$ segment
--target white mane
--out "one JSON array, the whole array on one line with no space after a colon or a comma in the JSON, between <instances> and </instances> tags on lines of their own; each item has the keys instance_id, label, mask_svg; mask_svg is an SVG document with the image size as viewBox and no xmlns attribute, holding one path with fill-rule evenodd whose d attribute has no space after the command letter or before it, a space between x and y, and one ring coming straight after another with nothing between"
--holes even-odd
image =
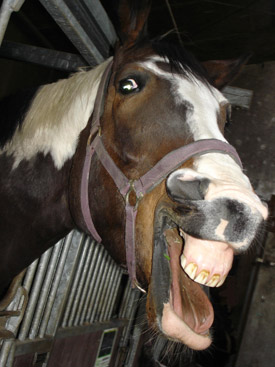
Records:
<instances>
[{"instance_id":1,"label":"white mane","mask_svg":"<svg viewBox=\"0 0 275 367\"><path fill-rule=\"evenodd\" d=\"M69 78L41 87L35 97L28 111L21 127L17 128L11 141L5 145L1 152L14 156L14 163L13 168L16 168L22 160L29 160L37 154L41 152L45 155L50 153L57 169L61 168L67 160L73 156L75 152L80 132L84 129L93 110L97 91L101 77L109 61L109 59L95 68L87 72L81 71L74 74Z\"/></svg>"}]
</instances>

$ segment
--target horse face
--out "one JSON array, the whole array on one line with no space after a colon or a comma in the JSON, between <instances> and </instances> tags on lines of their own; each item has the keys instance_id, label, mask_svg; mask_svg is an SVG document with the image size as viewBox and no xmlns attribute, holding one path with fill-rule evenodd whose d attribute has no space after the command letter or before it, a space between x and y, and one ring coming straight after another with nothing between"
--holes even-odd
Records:
<instances>
[{"instance_id":1,"label":"horse face","mask_svg":"<svg viewBox=\"0 0 275 367\"><path fill-rule=\"evenodd\" d=\"M189 160L179 169L170 174L168 178L142 199L138 208L136 228L136 254L138 265L138 278L143 287L149 289L147 305L149 321L170 338L177 340L194 349L204 349L211 344L209 329L213 321L213 311L210 302L198 284L214 287L222 285L231 267L234 253L242 252L248 248L267 217L267 210L253 191L248 179L239 166L229 155L212 152ZM133 62L129 51L120 58L123 62L117 63L111 80L102 123L104 144L116 163L129 179L138 179L158 162L167 153L190 142L202 139L214 138L225 141L222 133L230 107L228 102L220 92L187 68L172 72L168 60L147 51L139 60ZM117 203L120 208L121 228L124 229L123 201L117 198ZM113 227L111 221L107 227ZM123 240L123 232L119 240ZM114 226L118 228L118 221Z\"/></svg>"}]
</instances>

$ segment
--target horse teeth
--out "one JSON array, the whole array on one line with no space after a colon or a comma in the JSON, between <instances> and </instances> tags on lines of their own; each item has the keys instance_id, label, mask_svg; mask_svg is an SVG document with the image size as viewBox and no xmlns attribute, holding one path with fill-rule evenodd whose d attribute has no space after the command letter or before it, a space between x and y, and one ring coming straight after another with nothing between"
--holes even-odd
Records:
<instances>
[{"instance_id":1,"label":"horse teeth","mask_svg":"<svg viewBox=\"0 0 275 367\"><path fill-rule=\"evenodd\" d=\"M205 270L202 270L199 274L195 279L196 282L201 284L205 285L209 276L209 271Z\"/></svg>"},{"instance_id":2,"label":"horse teeth","mask_svg":"<svg viewBox=\"0 0 275 367\"><path fill-rule=\"evenodd\" d=\"M201 271L200 272L196 277L196 275L198 268L197 264L192 262L187 264L187 258L182 254L180 261L181 261L181 266L182 268L189 277L196 282L203 285L210 287L220 287L224 282L226 278L226 275L222 277L221 276L220 274L215 274L208 280L210 272L209 271L205 269Z\"/></svg>"},{"instance_id":3,"label":"horse teeth","mask_svg":"<svg viewBox=\"0 0 275 367\"><path fill-rule=\"evenodd\" d=\"M181 257L181 266L184 270L187 261L185 256L183 254Z\"/></svg>"},{"instance_id":4,"label":"horse teeth","mask_svg":"<svg viewBox=\"0 0 275 367\"><path fill-rule=\"evenodd\" d=\"M224 283L227 276L226 274L224 277L222 277L218 284L217 283L216 287L221 287L219 286L223 285L223 283Z\"/></svg>"},{"instance_id":5,"label":"horse teeth","mask_svg":"<svg viewBox=\"0 0 275 367\"><path fill-rule=\"evenodd\" d=\"M220 275L218 274L214 274L210 280L208 281L206 285L210 287L216 287L220 279Z\"/></svg>"},{"instance_id":6,"label":"horse teeth","mask_svg":"<svg viewBox=\"0 0 275 367\"><path fill-rule=\"evenodd\" d=\"M197 271L198 266L194 263L189 263L184 269L185 271L191 279L194 279Z\"/></svg>"}]
</instances>

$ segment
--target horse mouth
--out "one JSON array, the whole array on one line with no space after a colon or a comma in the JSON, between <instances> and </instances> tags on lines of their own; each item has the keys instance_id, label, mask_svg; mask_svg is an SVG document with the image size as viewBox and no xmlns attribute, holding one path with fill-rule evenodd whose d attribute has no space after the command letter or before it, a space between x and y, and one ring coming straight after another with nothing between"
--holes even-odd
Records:
<instances>
[{"instance_id":1,"label":"horse mouth","mask_svg":"<svg viewBox=\"0 0 275 367\"><path fill-rule=\"evenodd\" d=\"M205 292L205 287L216 287L222 285L232 265L233 257L233 251L226 243L200 240L188 235L174 222L175 218L167 206L161 206L156 213L154 236L154 250L151 279L147 306L148 312L155 308L155 316L159 329L169 338L182 343L195 350L202 350L208 348L212 342L210 329L214 320L214 312L210 301Z\"/></svg>"}]
</instances>

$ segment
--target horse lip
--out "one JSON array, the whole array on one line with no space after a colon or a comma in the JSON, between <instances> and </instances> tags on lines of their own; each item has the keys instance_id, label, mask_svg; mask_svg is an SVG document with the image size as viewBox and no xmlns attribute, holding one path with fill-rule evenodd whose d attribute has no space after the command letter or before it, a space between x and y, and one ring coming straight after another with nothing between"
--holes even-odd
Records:
<instances>
[{"instance_id":1,"label":"horse lip","mask_svg":"<svg viewBox=\"0 0 275 367\"><path fill-rule=\"evenodd\" d=\"M189 327L185 321L185 308L184 304L180 302L178 307L182 308L182 310L176 312L173 305L175 294L171 300L173 279L172 266L169 256L168 242L165 236L165 232L174 229L178 229L178 225L174 221L177 216L174 211L174 207L165 203L161 203L157 208L155 213L154 234L154 249L152 263L152 274L149 288L147 304L147 310L156 316L154 320L148 314L149 320L158 321L157 322L161 331L169 337L175 338L172 334L167 333L162 323L162 318L165 325L167 326L167 305L170 304L169 308L174 315L185 329L189 329L189 333L198 338L209 338L209 342L204 341L203 345L209 344L201 349L207 348L211 343L211 339L208 327L203 329L201 324L198 324L194 329ZM196 287L200 287L200 285L189 279L189 282ZM196 345L191 345L186 344L193 349L196 349ZM181 297L182 291L177 294L177 297ZM213 318L212 321L206 324L210 327L213 321ZM178 340L185 344L185 342L179 339ZM182 313L183 316L178 316ZM189 308L190 313L190 305Z\"/></svg>"},{"instance_id":2,"label":"horse lip","mask_svg":"<svg viewBox=\"0 0 275 367\"><path fill-rule=\"evenodd\" d=\"M167 285L171 283L171 272L169 262L167 259L168 254L167 243L164 234L165 229L171 228L172 223L168 223L168 217L165 212L160 209L156 214L155 218L154 229L154 244L152 264L152 273L150 285L150 290L151 296L153 295L157 309L157 314L162 314L162 310L163 304L169 302L169 294L170 290L168 286L166 290L162 287L159 287L159 284L167 284Z\"/></svg>"},{"instance_id":3,"label":"horse lip","mask_svg":"<svg viewBox=\"0 0 275 367\"><path fill-rule=\"evenodd\" d=\"M251 208L244 203L227 197L219 197L212 200L186 200L181 203L176 203L172 201L165 204L166 208L161 209L166 212L178 227L181 228L188 234L199 239L226 242L232 248L235 254L241 253L247 250L257 235L263 233L265 222L259 211L252 212ZM227 222L227 226L223 228L222 224Z\"/></svg>"}]
</instances>

